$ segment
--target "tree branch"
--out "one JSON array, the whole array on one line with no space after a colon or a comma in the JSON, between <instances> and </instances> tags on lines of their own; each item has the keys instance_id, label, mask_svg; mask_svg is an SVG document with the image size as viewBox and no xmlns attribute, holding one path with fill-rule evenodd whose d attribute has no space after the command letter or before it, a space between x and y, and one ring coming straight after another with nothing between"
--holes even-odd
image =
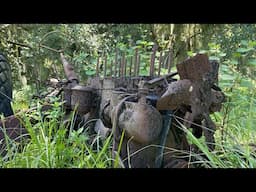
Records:
<instances>
[{"instance_id":1,"label":"tree branch","mask_svg":"<svg viewBox=\"0 0 256 192\"><path fill-rule=\"evenodd\" d=\"M62 53L64 51L62 49L58 50L44 45L40 44L39 43L39 47L40 47L53 51L58 53Z\"/></svg>"},{"instance_id":2,"label":"tree branch","mask_svg":"<svg viewBox=\"0 0 256 192\"><path fill-rule=\"evenodd\" d=\"M28 45L24 44L11 41L8 40L7 43L9 43L23 47L26 47L32 49L32 47Z\"/></svg>"}]
</instances>

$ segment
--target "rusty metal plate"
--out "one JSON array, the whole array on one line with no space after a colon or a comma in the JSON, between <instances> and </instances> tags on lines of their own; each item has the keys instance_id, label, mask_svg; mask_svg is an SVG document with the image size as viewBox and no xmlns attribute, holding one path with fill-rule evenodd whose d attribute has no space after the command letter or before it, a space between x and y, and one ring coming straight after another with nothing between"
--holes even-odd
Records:
<instances>
[{"instance_id":1,"label":"rusty metal plate","mask_svg":"<svg viewBox=\"0 0 256 192\"><path fill-rule=\"evenodd\" d=\"M181 79L189 79L193 81L200 80L202 80L204 75L207 73L209 73L212 71L210 63L208 59L208 56L204 54L197 54L197 55L193 57L186 60L179 64L177 64L177 70Z\"/></svg>"}]
</instances>

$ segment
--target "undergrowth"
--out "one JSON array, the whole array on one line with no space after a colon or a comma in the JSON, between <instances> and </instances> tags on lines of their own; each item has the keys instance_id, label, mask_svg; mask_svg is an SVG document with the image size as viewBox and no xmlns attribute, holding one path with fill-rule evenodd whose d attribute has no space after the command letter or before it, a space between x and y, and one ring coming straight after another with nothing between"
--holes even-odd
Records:
<instances>
[{"instance_id":1,"label":"undergrowth","mask_svg":"<svg viewBox=\"0 0 256 192\"><path fill-rule=\"evenodd\" d=\"M62 103L55 98L51 103L52 109L46 112L41 112L42 104L39 100L36 102L36 110L31 111L20 115L20 119L23 125L28 130L29 139L26 139L22 146L19 145L14 141L8 143L8 147L6 147L7 153L0 158L0 166L3 168L105 168L110 167L113 162L111 158L111 144L112 138L111 134L108 138L104 139L97 135L95 135L90 139L87 133L89 125L83 126L76 130L74 126L74 121L76 117L76 113L74 112L67 118L65 117ZM8 136L5 137L8 141Z\"/></svg>"}]
</instances>

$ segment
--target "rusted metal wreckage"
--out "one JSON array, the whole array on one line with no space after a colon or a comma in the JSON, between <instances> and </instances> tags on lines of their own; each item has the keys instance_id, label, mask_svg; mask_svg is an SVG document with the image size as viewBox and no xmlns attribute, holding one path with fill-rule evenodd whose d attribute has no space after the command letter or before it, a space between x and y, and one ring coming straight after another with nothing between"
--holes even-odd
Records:
<instances>
[{"instance_id":1,"label":"rusted metal wreckage","mask_svg":"<svg viewBox=\"0 0 256 192\"><path fill-rule=\"evenodd\" d=\"M129 67L129 78L126 74L127 70L125 60L119 63L121 67L117 76L117 62L111 64L110 76L106 77L106 61L104 68L104 78L99 78L99 63L98 61L96 72L96 77L90 79L85 86L79 84L78 76L75 74L74 69L67 61L62 53L60 53L65 72L69 83L63 88L64 92L65 108L67 113L73 110L77 107L77 112L83 121L87 122L91 119L99 119L90 126L89 134L98 133L103 137L107 137L113 133L113 142L112 153L113 159L118 155L124 167L128 168L144 168L142 167L155 168L192 167L189 163L189 154L192 150L197 151L196 147L189 144L186 137L186 133L185 129L192 128L194 134L198 139L204 135L209 150L214 150L214 134L216 127L214 123L210 118L210 114L220 110L225 97L221 90L217 85L219 64L214 61L210 61L206 55L200 54L188 59L177 65L177 72L161 76L159 68L155 77L154 54L151 60L149 76L138 76L139 63L135 60L133 69ZM5 119L0 126L12 131L7 132L11 139L15 139L26 131L19 123L16 118L11 116ZM4 135L0 130L0 139L4 141ZM119 155L117 152L121 141L121 149ZM130 77L133 71L134 77ZM179 74L179 80L175 78Z\"/></svg>"}]
</instances>

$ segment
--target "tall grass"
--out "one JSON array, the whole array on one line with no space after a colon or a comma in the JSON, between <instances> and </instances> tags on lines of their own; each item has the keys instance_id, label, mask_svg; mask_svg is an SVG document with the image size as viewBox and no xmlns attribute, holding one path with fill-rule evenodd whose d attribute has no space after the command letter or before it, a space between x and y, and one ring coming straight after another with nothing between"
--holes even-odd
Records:
<instances>
[{"instance_id":1,"label":"tall grass","mask_svg":"<svg viewBox=\"0 0 256 192\"><path fill-rule=\"evenodd\" d=\"M18 146L16 142L9 143L7 150L9 151L5 156L1 157L0 166L4 168L80 168L102 168L111 167L112 162L111 155L111 144L112 136L110 136L106 139L101 138L99 135L94 135L93 142L89 142L89 137L87 133L88 126L84 126L75 131L74 126L75 112L73 112L64 125L63 121L65 116L62 107L62 103L55 100L52 104L52 109L44 113L41 112L42 104L38 101L36 110L28 114L25 114L20 118L26 128L30 137L24 145L21 151L18 150ZM34 122L30 122L32 118Z\"/></svg>"}]
</instances>

